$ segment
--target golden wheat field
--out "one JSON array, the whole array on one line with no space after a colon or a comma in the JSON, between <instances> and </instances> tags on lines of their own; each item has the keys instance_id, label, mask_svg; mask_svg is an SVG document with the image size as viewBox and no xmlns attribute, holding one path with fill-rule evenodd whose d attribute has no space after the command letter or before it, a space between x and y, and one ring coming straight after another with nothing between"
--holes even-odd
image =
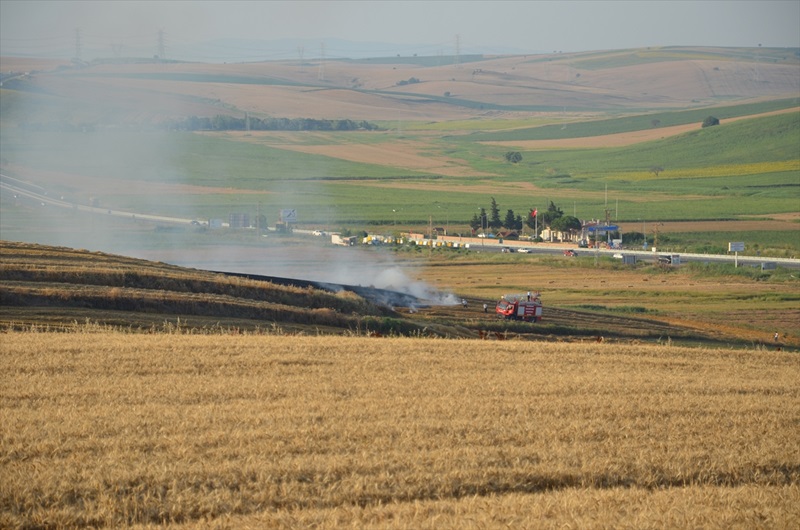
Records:
<instances>
[{"instance_id":1,"label":"golden wheat field","mask_svg":"<svg viewBox=\"0 0 800 530\"><path fill-rule=\"evenodd\" d=\"M330 528L346 526L372 528L642 528L687 527L792 528L800 518L800 363L795 353L758 350L716 350L662 346L319 336L129 334L86 325L71 333L5 332L0 336L3 360L0 366L0 528L170 527L175 528Z\"/></svg>"}]
</instances>

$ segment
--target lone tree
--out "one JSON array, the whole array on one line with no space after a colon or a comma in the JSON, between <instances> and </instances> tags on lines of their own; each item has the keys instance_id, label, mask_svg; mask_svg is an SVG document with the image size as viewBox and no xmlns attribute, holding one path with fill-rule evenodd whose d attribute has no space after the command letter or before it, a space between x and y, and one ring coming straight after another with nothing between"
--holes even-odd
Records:
<instances>
[{"instance_id":1,"label":"lone tree","mask_svg":"<svg viewBox=\"0 0 800 530\"><path fill-rule=\"evenodd\" d=\"M504 157L508 162L516 164L522 160L522 156L520 152L516 151L510 151L505 153Z\"/></svg>"},{"instance_id":2,"label":"lone tree","mask_svg":"<svg viewBox=\"0 0 800 530\"><path fill-rule=\"evenodd\" d=\"M713 116L709 116L703 121L702 125L702 129L703 128L719 125L720 122L719 119Z\"/></svg>"},{"instance_id":3,"label":"lone tree","mask_svg":"<svg viewBox=\"0 0 800 530\"><path fill-rule=\"evenodd\" d=\"M664 172L664 168L660 166L653 166L650 168L650 172L654 174L657 178L659 176L660 172Z\"/></svg>"},{"instance_id":4,"label":"lone tree","mask_svg":"<svg viewBox=\"0 0 800 530\"><path fill-rule=\"evenodd\" d=\"M496 230L504 225L503 224L500 218L499 208L496 201L494 197L491 198L490 213L490 217L488 223L488 227Z\"/></svg>"}]
</instances>

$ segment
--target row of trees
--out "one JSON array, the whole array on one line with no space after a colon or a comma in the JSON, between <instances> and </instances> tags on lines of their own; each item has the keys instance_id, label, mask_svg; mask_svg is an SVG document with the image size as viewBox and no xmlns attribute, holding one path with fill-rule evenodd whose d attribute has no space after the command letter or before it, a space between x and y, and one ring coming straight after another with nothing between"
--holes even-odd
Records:
<instances>
[{"instance_id":1,"label":"row of trees","mask_svg":"<svg viewBox=\"0 0 800 530\"><path fill-rule=\"evenodd\" d=\"M396 83L397 86L403 86L411 84L415 84L420 83L420 79L413 77L412 77L407 80L401 80Z\"/></svg>"},{"instance_id":2,"label":"row of trees","mask_svg":"<svg viewBox=\"0 0 800 530\"><path fill-rule=\"evenodd\" d=\"M366 121L355 121L346 119L276 118L264 118L250 117L242 118L226 115L219 115L212 117L202 117L192 116L183 120L173 120L167 124L167 128L174 130L196 131L201 130L259 130L282 131L341 131L364 130L377 130L377 126Z\"/></svg>"},{"instance_id":3,"label":"row of trees","mask_svg":"<svg viewBox=\"0 0 800 530\"><path fill-rule=\"evenodd\" d=\"M524 220L520 214L515 214L512 209L508 209L504 218L500 218L500 209L494 197L492 196L488 214L485 208L481 208L479 213L474 214L470 222L470 226L473 231L484 230L498 230L502 228L519 231L525 226L533 230L549 227L553 230L567 233L581 230L582 226L580 220L573 216L564 215L563 210L550 201L546 210L540 213L537 209L530 209Z\"/></svg>"}]
</instances>

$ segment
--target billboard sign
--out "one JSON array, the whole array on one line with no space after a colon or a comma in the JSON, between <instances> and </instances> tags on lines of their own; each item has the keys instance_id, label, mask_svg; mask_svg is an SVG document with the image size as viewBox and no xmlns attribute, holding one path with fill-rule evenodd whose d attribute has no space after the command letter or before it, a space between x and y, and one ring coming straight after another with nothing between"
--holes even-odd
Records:
<instances>
[{"instance_id":1,"label":"billboard sign","mask_svg":"<svg viewBox=\"0 0 800 530\"><path fill-rule=\"evenodd\" d=\"M286 223L297 223L297 214L296 209L281 209L280 214L281 222Z\"/></svg>"}]
</instances>

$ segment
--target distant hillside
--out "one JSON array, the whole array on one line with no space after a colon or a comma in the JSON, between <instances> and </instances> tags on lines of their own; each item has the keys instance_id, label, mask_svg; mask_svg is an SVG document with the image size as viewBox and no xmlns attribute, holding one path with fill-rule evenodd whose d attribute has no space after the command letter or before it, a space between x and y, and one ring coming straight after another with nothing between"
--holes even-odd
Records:
<instances>
[{"instance_id":1,"label":"distant hillside","mask_svg":"<svg viewBox=\"0 0 800 530\"><path fill-rule=\"evenodd\" d=\"M353 60L303 61L289 60L234 64L216 64L119 60L20 72L21 61L3 61L3 100L12 92L25 94L4 105L3 122L58 120L115 124L150 124L170 119L221 114L244 116L368 120L415 120L436 121L482 117L487 115L511 117L541 112L614 114L692 108L767 98L795 97L800 91L800 57L795 49L650 48L586 53L500 56L470 56L456 63L440 57L394 57ZM11 105L25 111L12 112Z\"/></svg>"}]
</instances>

